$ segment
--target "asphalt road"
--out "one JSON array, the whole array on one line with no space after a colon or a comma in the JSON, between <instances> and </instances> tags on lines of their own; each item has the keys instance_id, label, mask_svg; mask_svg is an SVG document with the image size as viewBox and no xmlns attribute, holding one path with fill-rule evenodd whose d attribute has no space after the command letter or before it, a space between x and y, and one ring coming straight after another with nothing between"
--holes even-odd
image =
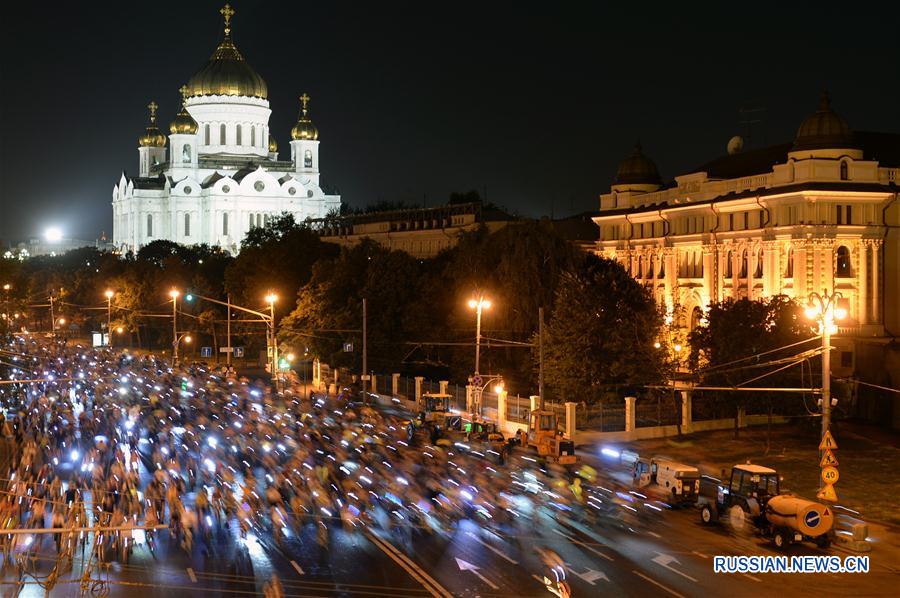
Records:
<instances>
[{"instance_id":1,"label":"asphalt road","mask_svg":"<svg viewBox=\"0 0 900 598\"><path fill-rule=\"evenodd\" d=\"M347 530L331 524L326 547L319 546L315 521L276 544L269 529L257 529L242 541L236 524L218 528L207 538L197 536L190 555L170 538L167 530L158 531L152 552L146 542L135 549L127 564L110 559L101 564L79 551L70 567L62 571L50 596L82 596L82 576L89 571L86 595L137 596L261 595L265 583L277 573L288 596L550 596L539 577L545 572L534 548L551 547L565 560L573 596L770 596L871 596L892 595L897 586L898 564L880 560L877 548L872 554L869 574L714 574L711 557L718 555L780 555L765 539L749 534L736 534L723 527L704 527L694 509L654 511L642 508L636 516L620 506L621 517L605 518L588 526L550 509L541 509L515 523L492 530L465 519L448 534L433 533L396 519L389 532L379 528ZM8 563L3 571L4 595L21 586L23 596L45 596L45 588L40 585L55 562L51 538L47 536L26 564L22 575ZM811 545L793 545L786 554L850 554L833 547L824 552ZM622 477L622 472L601 470L598 487ZM523 500L520 509L526 515L530 507Z\"/></svg>"}]
</instances>

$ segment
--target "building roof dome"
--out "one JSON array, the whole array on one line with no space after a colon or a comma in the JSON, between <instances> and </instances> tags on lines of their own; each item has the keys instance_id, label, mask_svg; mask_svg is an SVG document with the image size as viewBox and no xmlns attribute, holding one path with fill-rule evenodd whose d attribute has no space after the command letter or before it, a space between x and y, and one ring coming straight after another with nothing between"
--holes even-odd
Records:
<instances>
[{"instance_id":1,"label":"building roof dome","mask_svg":"<svg viewBox=\"0 0 900 598\"><path fill-rule=\"evenodd\" d=\"M224 18L224 38L205 65L191 77L187 85L189 96L222 95L267 98L267 85L260 75L254 71L244 59L232 41L230 21L235 12L227 3L220 11Z\"/></svg>"},{"instance_id":2,"label":"building roof dome","mask_svg":"<svg viewBox=\"0 0 900 598\"><path fill-rule=\"evenodd\" d=\"M652 184L661 185L661 179L656 166L654 162L642 153L642 149L639 142L635 144L632 155L627 158L620 163L615 177L614 184Z\"/></svg>"},{"instance_id":3,"label":"building roof dome","mask_svg":"<svg viewBox=\"0 0 900 598\"><path fill-rule=\"evenodd\" d=\"M805 119L799 128L793 146L793 150L800 150L854 147L853 134L847 122L831 109L829 96L825 90L821 95L817 112Z\"/></svg>"},{"instance_id":4,"label":"building roof dome","mask_svg":"<svg viewBox=\"0 0 900 598\"><path fill-rule=\"evenodd\" d=\"M161 148L166 146L166 137L158 127L156 121L156 111L158 106L153 100L147 106L150 112L149 123L145 130L144 134L139 137L139 145L142 147L157 147Z\"/></svg>"},{"instance_id":5,"label":"building roof dome","mask_svg":"<svg viewBox=\"0 0 900 598\"><path fill-rule=\"evenodd\" d=\"M187 86L182 86L179 91L182 93L182 106L175 118L170 124L170 133L175 134L196 134L198 128L198 124L188 112L186 108L186 103L188 91Z\"/></svg>"},{"instance_id":6,"label":"building roof dome","mask_svg":"<svg viewBox=\"0 0 900 598\"><path fill-rule=\"evenodd\" d=\"M276 153L278 150L278 145L276 140L270 132L268 142L268 151L271 153Z\"/></svg>"},{"instance_id":7,"label":"building roof dome","mask_svg":"<svg viewBox=\"0 0 900 598\"><path fill-rule=\"evenodd\" d=\"M291 138L294 140L317 140L319 134L317 129L308 116L308 105L310 98L306 93L300 96L301 104L301 111L297 123L293 128L291 132Z\"/></svg>"}]
</instances>

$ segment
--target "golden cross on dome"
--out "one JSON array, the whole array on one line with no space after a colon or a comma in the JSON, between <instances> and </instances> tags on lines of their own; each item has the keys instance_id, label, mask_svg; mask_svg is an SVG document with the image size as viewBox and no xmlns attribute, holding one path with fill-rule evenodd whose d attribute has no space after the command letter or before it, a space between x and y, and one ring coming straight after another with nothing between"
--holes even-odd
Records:
<instances>
[{"instance_id":1,"label":"golden cross on dome","mask_svg":"<svg viewBox=\"0 0 900 598\"><path fill-rule=\"evenodd\" d=\"M226 3L222 9L218 12L223 15L225 23L224 31L226 36L230 34L230 22L231 18L236 12L231 8L230 4Z\"/></svg>"},{"instance_id":2,"label":"golden cross on dome","mask_svg":"<svg viewBox=\"0 0 900 598\"><path fill-rule=\"evenodd\" d=\"M151 101L147 107L150 112L150 119L151 123L155 122L156 118L156 113L158 106L155 101Z\"/></svg>"},{"instance_id":3,"label":"golden cross on dome","mask_svg":"<svg viewBox=\"0 0 900 598\"><path fill-rule=\"evenodd\" d=\"M186 85L182 85L179 89L179 91L182 95L183 103L187 101L186 100L188 96L189 89Z\"/></svg>"},{"instance_id":4,"label":"golden cross on dome","mask_svg":"<svg viewBox=\"0 0 900 598\"><path fill-rule=\"evenodd\" d=\"M310 96L304 92L299 98L302 104L302 110L304 117L308 111L308 105L310 98Z\"/></svg>"}]
</instances>

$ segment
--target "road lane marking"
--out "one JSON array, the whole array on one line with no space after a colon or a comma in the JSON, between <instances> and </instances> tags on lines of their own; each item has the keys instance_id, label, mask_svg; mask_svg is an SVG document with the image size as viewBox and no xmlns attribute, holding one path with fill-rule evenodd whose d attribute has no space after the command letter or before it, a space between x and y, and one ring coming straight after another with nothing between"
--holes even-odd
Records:
<instances>
[{"instance_id":1,"label":"road lane marking","mask_svg":"<svg viewBox=\"0 0 900 598\"><path fill-rule=\"evenodd\" d=\"M710 558L710 556L703 553L701 553L697 551L692 551L692 554L694 554L701 557L702 558L706 559Z\"/></svg>"},{"instance_id":2,"label":"road lane marking","mask_svg":"<svg viewBox=\"0 0 900 598\"><path fill-rule=\"evenodd\" d=\"M187 568L186 570L190 579L192 583L197 583L197 578L192 568Z\"/></svg>"},{"instance_id":3,"label":"road lane marking","mask_svg":"<svg viewBox=\"0 0 900 598\"><path fill-rule=\"evenodd\" d=\"M673 590L636 570L631 571L640 577L662 589L679 598L686 598L685 596Z\"/></svg>"},{"instance_id":4,"label":"road lane marking","mask_svg":"<svg viewBox=\"0 0 900 598\"><path fill-rule=\"evenodd\" d=\"M646 532L649 536L650 535L655 538L660 539L661 537L660 535L652 531L647 530Z\"/></svg>"},{"instance_id":5,"label":"road lane marking","mask_svg":"<svg viewBox=\"0 0 900 598\"><path fill-rule=\"evenodd\" d=\"M554 528L553 529L554 532L564 537L572 543L583 547L589 551L601 557L606 559L611 562L615 560L613 558L593 548L585 543L578 540L573 537L568 535L561 531Z\"/></svg>"},{"instance_id":6,"label":"road lane marking","mask_svg":"<svg viewBox=\"0 0 900 598\"><path fill-rule=\"evenodd\" d=\"M654 557L651 561L695 583L699 581L683 572L676 569L669 565L672 563L681 564L674 556L662 553L657 553L658 556Z\"/></svg>"},{"instance_id":7,"label":"road lane marking","mask_svg":"<svg viewBox=\"0 0 900 598\"><path fill-rule=\"evenodd\" d=\"M470 531L467 531L466 534L484 546L509 562L514 565L518 565L517 561L508 556L500 550L486 542L480 538L474 533Z\"/></svg>"},{"instance_id":8,"label":"road lane marking","mask_svg":"<svg viewBox=\"0 0 900 598\"><path fill-rule=\"evenodd\" d=\"M461 571L465 571L467 570L471 572L494 590L499 590L499 587L479 572L479 567L462 559L455 557L458 566Z\"/></svg>"},{"instance_id":9,"label":"road lane marking","mask_svg":"<svg viewBox=\"0 0 900 598\"><path fill-rule=\"evenodd\" d=\"M293 560L289 561L293 567L297 572L300 575L304 575L304 572L297 562Z\"/></svg>"},{"instance_id":10,"label":"road lane marking","mask_svg":"<svg viewBox=\"0 0 900 598\"><path fill-rule=\"evenodd\" d=\"M428 593L437 598L453 598L452 594L438 583L426 572L408 557L397 549L389 542L380 538L375 534L371 532L367 532L367 536L373 543L406 571L424 587Z\"/></svg>"}]
</instances>

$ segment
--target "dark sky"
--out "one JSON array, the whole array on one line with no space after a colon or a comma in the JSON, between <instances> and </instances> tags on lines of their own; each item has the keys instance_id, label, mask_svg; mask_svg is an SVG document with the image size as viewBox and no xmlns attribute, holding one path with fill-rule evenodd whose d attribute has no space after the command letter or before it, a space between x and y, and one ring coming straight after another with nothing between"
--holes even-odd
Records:
<instances>
[{"instance_id":1,"label":"dark sky","mask_svg":"<svg viewBox=\"0 0 900 598\"><path fill-rule=\"evenodd\" d=\"M381 199L442 203L452 190L479 189L490 200L523 215L564 215L597 208L597 194L607 191L617 165L638 137L666 179L723 153L728 138L744 131L738 111L741 106L764 107L764 122L754 130L753 145L791 140L802 119L814 111L820 89L829 88L835 109L856 129L900 132L900 59L896 9L860 10L855 5L823 3L712 3L702 8L691 3L567 2L291 2L235 0L234 40L248 61L266 80L273 114L270 122L285 159L301 91L312 95L311 114L320 131L323 180L339 189L345 202L357 207ZM160 106L164 131L179 106L178 88L208 59L221 37L220 1L158 0L154 2L87 2L67 6L37 2L23 3L5 19L0 52L0 237L6 240L37 234L50 225L61 225L68 235L92 238L111 229L111 190L122 169L137 174L137 139L146 123L146 104L153 98Z\"/></svg>"}]
</instances>

